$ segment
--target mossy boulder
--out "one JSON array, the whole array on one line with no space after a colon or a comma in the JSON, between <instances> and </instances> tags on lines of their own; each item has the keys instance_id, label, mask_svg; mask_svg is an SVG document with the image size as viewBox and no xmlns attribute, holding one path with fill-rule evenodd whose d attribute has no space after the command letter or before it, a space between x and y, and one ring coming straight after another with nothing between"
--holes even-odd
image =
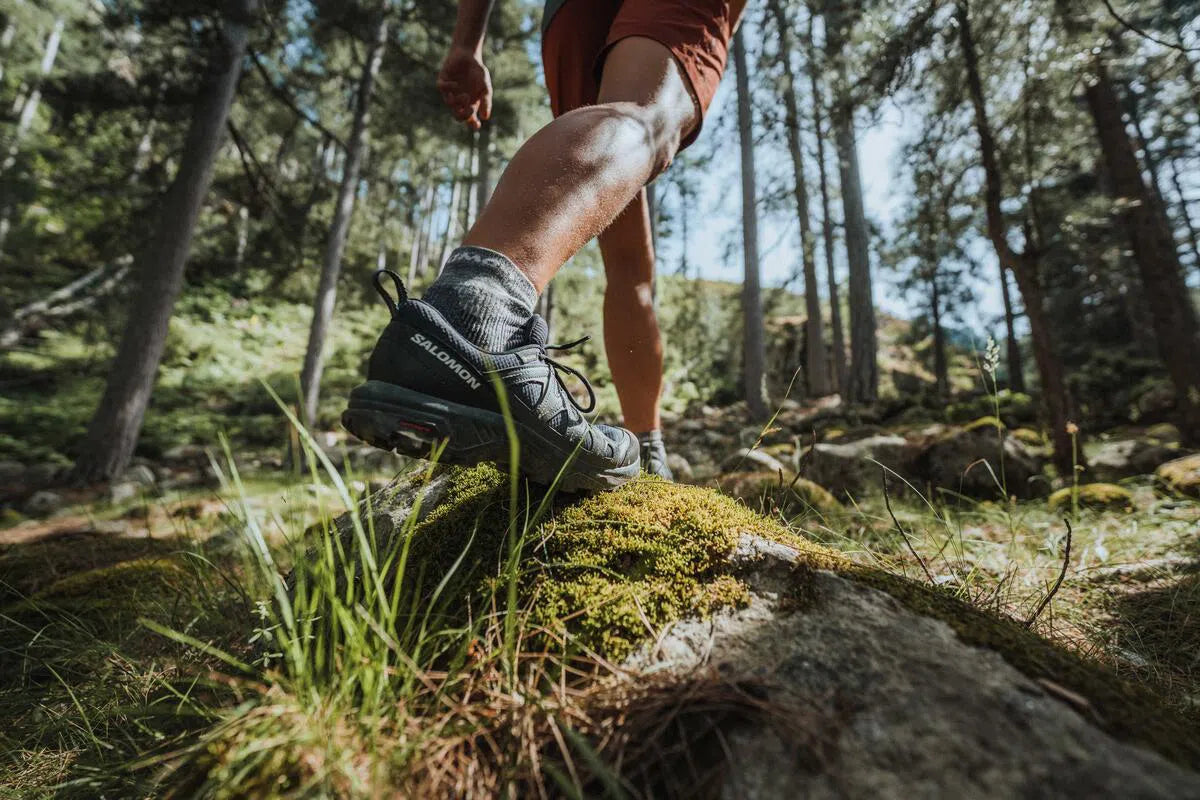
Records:
<instances>
[{"instance_id":1,"label":"mossy boulder","mask_svg":"<svg viewBox=\"0 0 1200 800\"><path fill-rule=\"evenodd\" d=\"M975 499L994 499L1012 496L1027 498L1034 496L1042 489L1036 480L1041 472L1041 461L1037 455L1001 428L997 430L995 417L983 417L964 427L948 431L923 442L912 462L911 473L913 482L922 488L927 486L947 497L965 497Z\"/></svg>"},{"instance_id":2,"label":"mossy boulder","mask_svg":"<svg viewBox=\"0 0 1200 800\"><path fill-rule=\"evenodd\" d=\"M1090 483L1075 488L1067 487L1056 491L1049 496L1047 503L1050 510L1057 512L1072 510L1073 504L1073 495L1077 495L1078 507L1100 511L1120 511L1133 509L1133 496L1130 491L1118 485L1110 483Z\"/></svg>"},{"instance_id":3,"label":"mossy boulder","mask_svg":"<svg viewBox=\"0 0 1200 800\"><path fill-rule=\"evenodd\" d=\"M726 475L717 482L722 492L741 501L749 508L773 516L780 515L788 519L807 514L823 515L842 511L842 505L828 490L813 482L790 473L763 472Z\"/></svg>"},{"instance_id":4,"label":"mossy boulder","mask_svg":"<svg viewBox=\"0 0 1200 800\"><path fill-rule=\"evenodd\" d=\"M1162 444L1152 440L1137 438L1104 442L1091 449L1087 457L1089 476L1097 481L1110 482L1133 476L1153 474L1156 468L1165 463L1179 457L1180 453L1175 447Z\"/></svg>"},{"instance_id":5,"label":"mossy boulder","mask_svg":"<svg viewBox=\"0 0 1200 800\"><path fill-rule=\"evenodd\" d=\"M1044 447L1046 444L1046 439L1042 433L1031 428L1022 427L1011 430L1010 435L1019 442L1027 447L1034 448Z\"/></svg>"},{"instance_id":6,"label":"mossy boulder","mask_svg":"<svg viewBox=\"0 0 1200 800\"><path fill-rule=\"evenodd\" d=\"M1188 496L1200 498L1200 454L1195 454L1167 462L1158 467L1155 473L1156 477L1171 491Z\"/></svg>"},{"instance_id":7,"label":"mossy boulder","mask_svg":"<svg viewBox=\"0 0 1200 800\"><path fill-rule=\"evenodd\" d=\"M903 475L908 473L911 459L910 443L901 436L877 435L841 444L818 443L805 449L800 455L798 462L803 476L829 491L837 498L859 496L866 492L879 490L882 484L883 469L880 464ZM894 485L899 481L890 481Z\"/></svg>"}]
</instances>

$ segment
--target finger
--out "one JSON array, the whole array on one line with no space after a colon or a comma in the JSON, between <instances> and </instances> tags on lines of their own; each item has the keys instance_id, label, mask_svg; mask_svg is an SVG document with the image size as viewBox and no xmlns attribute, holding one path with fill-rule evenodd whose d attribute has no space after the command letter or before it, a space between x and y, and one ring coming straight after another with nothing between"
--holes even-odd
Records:
<instances>
[{"instance_id":1,"label":"finger","mask_svg":"<svg viewBox=\"0 0 1200 800\"><path fill-rule=\"evenodd\" d=\"M492 99L493 101L491 90L485 92L483 96L479 115L481 120L488 120L491 118L492 110Z\"/></svg>"}]
</instances>

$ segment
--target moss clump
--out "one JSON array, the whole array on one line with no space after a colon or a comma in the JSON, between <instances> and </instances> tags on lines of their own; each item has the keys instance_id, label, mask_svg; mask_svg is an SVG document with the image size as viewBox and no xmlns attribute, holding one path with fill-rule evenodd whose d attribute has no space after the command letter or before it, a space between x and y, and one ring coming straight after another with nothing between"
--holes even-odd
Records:
<instances>
[{"instance_id":1,"label":"moss clump","mask_svg":"<svg viewBox=\"0 0 1200 800\"><path fill-rule=\"evenodd\" d=\"M994 415L988 415L976 419L963 426L962 430L965 432L971 432L983 429L992 430L1001 429L1002 431L1005 427L1004 423Z\"/></svg>"},{"instance_id":2,"label":"moss clump","mask_svg":"<svg viewBox=\"0 0 1200 800\"><path fill-rule=\"evenodd\" d=\"M518 590L521 608L530 609L529 625L556 634L567 632L578 645L615 660L624 656L653 629L684 616L706 614L719 607L738 604L747 597L745 587L728 572L728 559L743 531L774 538L781 528L716 491L646 478L584 499L560 496L546 517L533 527L525 525L527 507L520 508L513 531L525 539ZM498 583L506 581L502 568L509 553L510 512L508 478L493 467L484 465L454 472L444 496L412 533L405 580L410 586L431 588L456 564L454 586L440 593L447 614L462 614L490 607Z\"/></svg>"},{"instance_id":3,"label":"moss clump","mask_svg":"<svg viewBox=\"0 0 1200 800\"><path fill-rule=\"evenodd\" d=\"M564 625L584 645L615 659L626 655L651 630L682 616L707 613L717 607L740 603L746 596L746 588L727 574L727 560L743 531L771 535L777 527L714 491L650 480L641 480L590 498L561 512L545 529L545 564L527 586L536 600L533 622L553 628Z\"/></svg>"},{"instance_id":4,"label":"moss clump","mask_svg":"<svg viewBox=\"0 0 1200 800\"><path fill-rule=\"evenodd\" d=\"M765 471L751 473L729 474L718 481L719 488L726 494L743 501L750 508L771 515L780 514L788 518L804 514L816 513L822 515L843 510L842 504L826 489L814 482L787 474L781 475Z\"/></svg>"},{"instance_id":5,"label":"moss clump","mask_svg":"<svg viewBox=\"0 0 1200 800\"><path fill-rule=\"evenodd\" d=\"M1128 510L1132 508L1133 496L1131 492L1120 486L1109 483L1093 483L1079 486L1077 490L1069 487L1058 490L1050 495L1047 501L1050 511L1059 511L1072 508L1072 496L1077 492L1078 507L1101 511L1106 510Z\"/></svg>"},{"instance_id":6,"label":"moss clump","mask_svg":"<svg viewBox=\"0 0 1200 800\"><path fill-rule=\"evenodd\" d=\"M1164 443L1177 443L1181 441L1182 437L1178 427L1173 424L1164 422L1152 425L1145 430L1145 437Z\"/></svg>"},{"instance_id":7,"label":"moss clump","mask_svg":"<svg viewBox=\"0 0 1200 800\"><path fill-rule=\"evenodd\" d=\"M1169 490L1185 495L1200 498L1200 453L1173 460L1159 466L1156 471L1156 476Z\"/></svg>"},{"instance_id":8,"label":"moss clump","mask_svg":"<svg viewBox=\"0 0 1200 800\"><path fill-rule=\"evenodd\" d=\"M1046 444L1044 436L1039 432L1030 428L1022 427L1013 430L1010 435L1022 444L1031 447L1040 447Z\"/></svg>"}]
</instances>

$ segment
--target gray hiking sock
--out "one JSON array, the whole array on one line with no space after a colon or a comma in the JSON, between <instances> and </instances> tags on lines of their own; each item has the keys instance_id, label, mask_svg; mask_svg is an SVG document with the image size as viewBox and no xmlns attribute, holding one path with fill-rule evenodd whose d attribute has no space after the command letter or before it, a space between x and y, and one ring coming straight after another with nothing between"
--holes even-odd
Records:
<instances>
[{"instance_id":1,"label":"gray hiking sock","mask_svg":"<svg viewBox=\"0 0 1200 800\"><path fill-rule=\"evenodd\" d=\"M537 301L537 291L527 277L504 255L485 248L465 246L455 249L448 259L441 274L425 293L422 300L437 309L455 329L476 346L486 351L498 352L523 344L522 328L532 315Z\"/></svg>"},{"instance_id":2,"label":"gray hiking sock","mask_svg":"<svg viewBox=\"0 0 1200 800\"><path fill-rule=\"evenodd\" d=\"M667 455L661 429L655 429L647 432L636 434L641 450L641 459L643 471L671 482L674 478L668 463Z\"/></svg>"}]
</instances>

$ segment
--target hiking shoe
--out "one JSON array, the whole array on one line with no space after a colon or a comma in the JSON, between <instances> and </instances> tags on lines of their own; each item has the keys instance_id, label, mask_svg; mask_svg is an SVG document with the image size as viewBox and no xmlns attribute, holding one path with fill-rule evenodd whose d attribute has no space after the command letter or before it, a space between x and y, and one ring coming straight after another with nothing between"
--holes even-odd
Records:
<instances>
[{"instance_id":1,"label":"hiking shoe","mask_svg":"<svg viewBox=\"0 0 1200 800\"><path fill-rule=\"evenodd\" d=\"M656 430L640 437L640 461L642 471L649 475L659 477L668 482L674 482L674 477L669 465L661 431Z\"/></svg>"},{"instance_id":2,"label":"hiking shoe","mask_svg":"<svg viewBox=\"0 0 1200 800\"><path fill-rule=\"evenodd\" d=\"M559 486L566 491L593 490L615 487L638 475L640 464L637 437L622 428L591 424L584 416L595 408L595 395L583 374L550 358L546 351L572 348L587 339L560 346L549 345L547 323L535 313L524 327L524 343L501 353L482 352L452 328L437 310L422 301L408 299L399 277L387 270L375 274L375 285L391 311L391 321L381 335L369 361L367 382L352 390L342 424L357 437L379 448L426 459L435 445L447 441L439 459L442 463L471 464L488 461L507 466L510 457L509 440L498 392L505 396L519 443L519 470L533 482L548 485L561 475ZM590 396L587 406L580 404L568 390L560 373L579 377ZM399 293L399 302L394 302L379 280L390 277Z\"/></svg>"}]
</instances>

